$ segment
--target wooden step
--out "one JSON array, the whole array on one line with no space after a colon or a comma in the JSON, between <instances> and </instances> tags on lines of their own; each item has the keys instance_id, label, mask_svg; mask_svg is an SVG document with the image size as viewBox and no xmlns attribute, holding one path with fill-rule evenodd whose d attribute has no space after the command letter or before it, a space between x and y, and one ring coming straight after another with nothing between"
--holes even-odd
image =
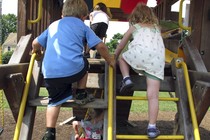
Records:
<instances>
[{"instance_id":1,"label":"wooden step","mask_svg":"<svg viewBox=\"0 0 210 140\"><path fill-rule=\"evenodd\" d=\"M80 105L76 104L73 100L68 100L66 103L62 104L62 107L66 107L81 108L101 108L105 109L107 108L107 104L108 104L104 99L100 99L96 98L95 101L88 103L84 105ZM38 98L31 100L28 101L28 105L31 106L47 106L48 104L48 97L43 96L39 96Z\"/></svg>"}]
</instances>

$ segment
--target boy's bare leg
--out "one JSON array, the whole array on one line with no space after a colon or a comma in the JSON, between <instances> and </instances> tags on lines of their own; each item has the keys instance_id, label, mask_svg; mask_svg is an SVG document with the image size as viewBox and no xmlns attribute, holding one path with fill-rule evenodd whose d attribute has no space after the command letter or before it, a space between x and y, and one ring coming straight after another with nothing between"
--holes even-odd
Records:
<instances>
[{"instance_id":1,"label":"boy's bare leg","mask_svg":"<svg viewBox=\"0 0 210 140\"><path fill-rule=\"evenodd\" d=\"M77 89L86 89L86 85L88 76L88 71L80 81L78 81L77 85Z\"/></svg>"},{"instance_id":2,"label":"boy's bare leg","mask_svg":"<svg viewBox=\"0 0 210 140\"><path fill-rule=\"evenodd\" d=\"M60 110L60 106L57 106L53 107L47 107L46 116L46 127L55 128L58 117Z\"/></svg>"}]
</instances>

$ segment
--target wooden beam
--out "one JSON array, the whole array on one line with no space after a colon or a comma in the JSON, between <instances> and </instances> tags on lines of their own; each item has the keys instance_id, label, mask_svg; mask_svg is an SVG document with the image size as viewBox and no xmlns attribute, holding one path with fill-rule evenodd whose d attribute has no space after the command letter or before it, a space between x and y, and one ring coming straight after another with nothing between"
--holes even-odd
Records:
<instances>
[{"instance_id":1,"label":"wooden beam","mask_svg":"<svg viewBox=\"0 0 210 140\"><path fill-rule=\"evenodd\" d=\"M32 139L32 135L33 131L35 117L36 113L36 109L37 107L27 105L25 109L25 111L21 128L20 137L21 140L27 140ZM29 92L28 96L28 100L30 100L34 99L38 96L41 83L43 79L43 77L41 75L41 66L40 62L36 61L35 62L33 68L32 76L30 84Z\"/></svg>"},{"instance_id":2,"label":"wooden beam","mask_svg":"<svg viewBox=\"0 0 210 140\"><path fill-rule=\"evenodd\" d=\"M210 73L208 72L199 72L191 70L189 70L188 73L189 73L190 81L191 85L195 85L196 81L201 81L205 82L210 83Z\"/></svg>"},{"instance_id":3,"label":"wooden beam","mask_svg":"<svg viewBox=\"0 0 210 140\"><path fill-rule=\"evenodd\" d=\"M190 17L191 21L189 22L191 22L189 26L193 27L192 28L192 36L193 44L199 51L200 49L201 42L202 34L202 28L203 20L203 16L204 12L203 14L204 2L206 0L192 0L190 6L191 4L190 9ZM206 16L205 18L207 18Z\"/></svg>"},{"instance_id":4,"label":"wooden beam","mask_svg":"<svg viewBox=\"0 0 210 140\"><path fill-rule=\"evenodd\" d=\"M210 40L209 38L210 34L209 29L210 31L210 23L209 25L210 19L210 2L209 0L205 0L202 8L203 16L202 15L201 35L200 48L199 50L202 58L204 62L208 72L209 70L210 72L210 65L209 61L210 55L210 47L209 49ZM193 19L195 19L194 17Z\"/></svg>"},{"instance_id":5,"label":"wooden beam","mask_svg":"<svg viewBox=\"0 0 210 140\"><path fill-rule=\"evenodd\" d=\"M88 88L89 88L104 89L104 74L90 73L88 73L87 85L85 86Z\"/></svg>"},{"instance_id":6,"label":"wooden beam","mask_svg":"<svg viewBox=\"0 0 210 140\"><path fill-rule=\"evenodd\" d=\"M204 117L209 108L210 104L210 82L196 81L195 85L193 86L193 90L192 90L194 98L194 101L196 113L198 124L199 125Z\"/></svg>"},{"instance_id":7,"label":"wooden beam","mask_svg":"<svg viewBox=\"0 0 210 140\"><path fill-rule=\"evenodd\" d=\"M170 1L170 6L169 4L170 7L178 1L180 0L167 0Z\"/></svg>"},{"instance_id":8,"label":"wooden beam","mask_svg":"<svg viewBox=\"0 0 210 140\"><path fill-rule=\"evenodd\" d=\"M64 107L68 107L79 108L102 108L106 109L107 107L107 102L104 101L104 99L95 99L95 101L88 103L84 105L80 105L76 104L74 100L69 100L65 103L61 105ZM37 99L30 100L28 101L28 105L31 106L47 106L48 104L48 97L38 96L40 97L35 98Z\"/></svg>"},{"instance_id":9,"label":"wooden beam","mask_svg":"<svg viewBox=\"0 0 210 140\"><path fill-rule=\"evenodd\" d=\"M7 76L7 80L5 82L8 86L5 87L7 88L4 88L5 95L11 110L15 121L17 121L19 110L20 105L22 97L23 90L25 83L24 78L22 74L23 73L16 73L14 74L10 74Z\"/></svg>"},{"instance_id":10,"label":"wooden beam","mask_svg":"<svg viewBox=\"0 0 210 140\"><path fill-rule=\"evenodd\" d=\"M30 58L29 60L30 56L29 53L31 49L31 34L25 36L22 36L20 39L16 47L16 48L11 57L8 64L17 64L22 63L29 62Z\"/></svg>"},{"instance_id":11,"label":"wooden beam","mask_svg":"<svg viewBox=\"0 0 210 140\"><path fill-rule=\"evenodd\" d=\"M178 113L176 117L177 125L175 132L177 134L183 134L185 138L185 140L190 140L194 139L194 136L192 122L189 107L189 103L187 95L187 92L185 84L184 73L182 69L177 69L175 64L176 60L172 60L172 72L175 77L176 75L175 86L176 86L175 89L176 97L179 98L179 102L177 102L177 105Z\"/></svg>"},{"instance_id":12,"label":"wooden beam","mask_svg":"<svg viewBox=\"0 0 210 140\"><path fill-rule=\"evenodd\" d=\"M27 18L28 20L27 15L26 7L27 9L26 3L27 5L27 0L18 0L18 17L17 15L18 19L18 23L17 26L18 24L17 32L18 33L17 36L18 36L17 39L18 41L22 35L23 36L27 34Z\"/></svg>"},{"instance_id":13,"label":"wooden beam","mask_svg":"<svg viewBox=\"0 0 210 140\"><path fill-rule=\"evenodd\" d=\"M186 55L186 61L188 68L188 69L193 70L195 70L201 72L207 72L206 66L205 65L198 50L199 49L194 46L196 45L194 45L189 37L186 37L184 40L182 45L183 45L184 54Z\"/></svg>"},{"instance_id":14,"label":"wooden beam","mask_svg":"<svg viewBox=\"0 0 210 140\"><path fill-rule=\"evenodd\" d=\"M22 73L23 77L27 76L26 75L26 74L28 67L28 63L22 63L20 64L8 64L0 65L0 89L2 89L6 88L10 86L7 82L5 82L8 77L6 76L9 76L11 74L18 73ZM5 94L7 94L6 92Z\"/></svg>"},{"instance_id":15,"label":"wooden beam","mask_svg":"<svg viewBox=\"0 0 210 140\"><path fill-rule=\"evenodd\" d=\"M134 91L146 91L147 87L146 82L146 78L145 76L135 75L131 75L131 78L132 80L135 84L133 88ZM175 81L172 76L165 76L163 81L161 81L160 91L164 91L173 92L175 91L175 87L174 83ZM119 90L121 85L122 77L122 75L117 75L116 84L116 89Z\"/></svg>"},{"instance_id":16,"label":"wooden beam","mask_svg":"<svg viewBox=\"0 0 210 140\"><path fill-rule=\"evenodd\" d=\"M101 59L88 58L88 61L90 65L105 65L105 60L103 58Z\"/></svg>"}]
</instances>

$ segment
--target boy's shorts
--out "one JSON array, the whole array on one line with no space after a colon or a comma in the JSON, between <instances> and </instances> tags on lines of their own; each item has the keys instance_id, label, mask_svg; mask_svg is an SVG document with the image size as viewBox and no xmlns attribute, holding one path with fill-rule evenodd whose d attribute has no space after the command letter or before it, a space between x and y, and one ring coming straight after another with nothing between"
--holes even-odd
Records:
<instances>
[{"instance_id":1,"label":"boy's shorts","mask_svg":"<svg viewBox=\"0 0 210 140\"><path fill-rule=\"evenodd\" d=\"M60 105L68 100L69 100L73 98L72 93L72 83L76 82L83 78L83 77L87 72L89 69L89 64L86 58L84 58L85 65L83 69L78 73L74 75L68 77L56 78L45 79L45 84L46 88L48 91L49 96L49 100L48 107L56 106Z\"/></svg>"},{"instance_id":2,"label":"boy's shorts","mask_svg":"<svg viewBox=\"0 0 210 140\"><path fill-rule=\"evenodd\" d=\"M90 24L90 28L94 31L97 36L101 38L106 37L106 33L108 28L108 25L106 23L102 22L98 23L95 23L91 25Z\"/></svg>"}]
</instances>

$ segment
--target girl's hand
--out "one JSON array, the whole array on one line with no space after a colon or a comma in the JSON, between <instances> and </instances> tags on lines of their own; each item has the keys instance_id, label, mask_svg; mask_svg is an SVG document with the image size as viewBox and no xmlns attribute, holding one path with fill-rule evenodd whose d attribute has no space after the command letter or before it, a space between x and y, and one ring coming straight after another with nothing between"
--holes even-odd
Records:
<instances>
[{"instance_id":1,"label":"girl's hand","mask_svg":"<svg viewBox=\"0 0 210 140\"><path fill-rule=\"evenodd\" d=\"M79 140L79 136L80 138L79 134L75 134L75 140Z\"/></svg>"}]
</instances>

